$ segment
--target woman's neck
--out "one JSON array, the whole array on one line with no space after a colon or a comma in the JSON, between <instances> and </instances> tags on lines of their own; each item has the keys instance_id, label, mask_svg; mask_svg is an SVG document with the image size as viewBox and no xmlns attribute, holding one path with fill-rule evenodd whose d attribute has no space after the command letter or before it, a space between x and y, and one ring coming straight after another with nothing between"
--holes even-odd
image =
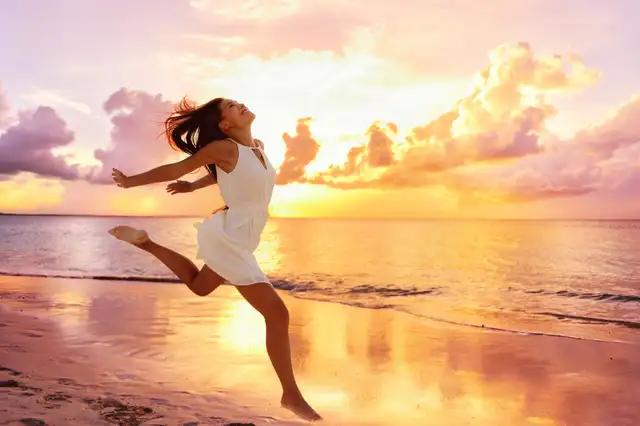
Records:
<instances>
[{"instance_id":1,"label":"woman's neck","mask_svg":"<svg viewBox=\"0 0 640 426\"><path fill-rule=\"evenodd\" d=\"M250 127L245 129L229 129L226 134L235 141L240 144L247 146L253 146L254 144L252 135Z\"/></svg>"}]
</instances>

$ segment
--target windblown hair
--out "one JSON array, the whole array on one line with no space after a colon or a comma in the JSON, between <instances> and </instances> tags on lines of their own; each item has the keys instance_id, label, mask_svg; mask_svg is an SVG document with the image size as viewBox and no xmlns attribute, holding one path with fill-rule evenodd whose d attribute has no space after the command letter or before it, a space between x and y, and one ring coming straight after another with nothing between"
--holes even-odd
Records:
<instances>
[{"instance_id":1,"label":"windblown hair","mask_svg":"<svg viewBox=\"0 0 640 426\"><path fill-rule=\"evenodd\" d=\"M165 121L165 134L171 146L175 149L183 152L192 155L208 144L217 140L222 140L228 137L218 126L222 118L220 109L223 98L216 98L201 106L197 106L184 97L174 109L173 113ZM217 177L215 165L211 164L206 166L207 170L215 177Z\"/></svg>"}]
</instances>

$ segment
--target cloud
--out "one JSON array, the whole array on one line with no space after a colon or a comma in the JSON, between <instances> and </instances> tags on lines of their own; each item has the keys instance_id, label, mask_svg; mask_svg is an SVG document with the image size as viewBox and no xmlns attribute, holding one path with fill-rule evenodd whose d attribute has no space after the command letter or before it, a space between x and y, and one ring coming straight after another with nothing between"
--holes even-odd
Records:
<instances>
[{"instance_id":1,"label":"cloud","mask_svg":"<svg viewBox=\"0 0 640 426\"><path fill-rule=\"evenodd\" d=\"M554 95L579 90L596 82L600 74L588 68L575 56L553 56L537 58L528 43L502 45L490 54L490 65L476 76L471 94L461 99L448 111L423 125L411 128L403 141L393 126L383 127L376 121L367 132L368 141L349 150L345 160L313 175L298 169L298 181L347 189L381 188L444 187L457 191L464 203L486 202L519 203L558 198L576 197L598 191L611 191L630 179L640 167L640 132L635 124L640 120L640 97L635 97L620 107L604 122L578 132L573 138L560 140L546 130L546 121L556 114L556 108L548 102Z\"/></svg>"},{"instance_id":2,"label":"cloud","mask_svg":"<svg viewBox=\"0 0 640 426\"><path fill-rule=\"evenodd\" d=\"M518 203L547 199L579 196L601 189L606 180L606 171L590 157L565 146L562 150L546 151L538 155L520 159L513 163L467 170L461 169L447 175L448 185L465 194L468 202L479 201Z\"/></svg>"},{"instance_id":3,"label":"cloud","mask_svg":"<svg viewBox=\"0 0 640 426\"><path fill-rule=\"evenodd\" d=\"M276 176L276 182L279 186L304 180L305 174L305 168L315 159L319 149L319 145L316 140L312 137L309 127L310 118L298 119L295 136L290 136L287 132L282 136L286 146L285 156Z\"/></svg>"},{"instance_id":4,"label":"cloud","mask_svg":"<svg viewBox=\"0 0 640 426\"><path fill-rule=\"evenodd\" d=\"M23 111L18 114L17 122L9 127L0 137L0 175L12 176L22 172L30 172L41 176L58 178L66 180L74 180L80 178L79 166L66 164L65 156L57 156L52 153L54 149L69 145L74 140L74 133L68 129L66 123L52 108L41 106L35 110Z\"/></svg>"},{"instance_id":5,"label":"cloud","mask_svg":"<svg viewBox=\"0 0 640 426\"><path fill-rule=\"evenodd\" d=\"M0 80L0 130L7 126L10 112L10 106L7 93L3 88L2 82Z\"/></svg>"},{"instance_id":6,"label":"cloud","mask_svg":"<svg viewBox=\"0 0 640 426\"><path fill-rule=\"evenodd\" d=\"M101 184L112 184L111 172L112 168L118 168L126 174L139 173L158 166L174 152L163 138L164 122L171 112L173 103L163 99L161 94L154 95L144 92L122 88L111 95L103 105L104 112L110 116L113 127L111 133L111 145L106 149L97 149L94 154L96 159L102 162L102 166L94 171L88 178L91 182Z\"/></svg>"},{"instance_id":7,"label":"cloud","mask_svg":"<svg viewBox=\"0 0 640 426\"><path fill-rule=\"evenodd\" d=\"M507 202L519 202L534 201L542 199L579 196L598 191L612 191L632 178L640 168L640 133L636 124L640 118L640 98L636 96L621 106L606 120L600 124L577 132L572 138L564 140L551 140L545 146L545 150L538 155L523 159L510 165L495 169L487 174L483 182L477 179L474 184L466 184L467 188L474 187L486 193L493 193L495 197ZM466 182L472 182L471 176L467 176Z\"/></svg>"},{"instance_id":8,"label":"cloud","mask_svg":"<svg viewBox=\"0 0 640 426\"><path fill-rule=\"evenodd\" d=\"M588 155L582 154L580 163L572 148L555 149L544 146L542 139L549 136L545 122L556 114L556 109L548 102L552 95L581 89L594 83L600 77L597 72L586 68L579 58L572 56L563 57L557 56L537 57L528 43L502 44L489 54L489 66L477 74L470 94L456 102L450 110L423 125L412 128L404 140L398 141L398 129L392 126L383 130L377 122L368 130L369 141L350 150L344 163L335 165L308 178L306 182L344 188L396 188L441 185L445 184L465 192L492 192L493 197L516 201L583 193L593 190L602 174ZM568 147L585 144L580 141L568 142ZM617 128L619 123L606 123L598 131L607 126ZM629 108L624 108L625 114L630 115ZM563 167L569 161L572 167Z\"/></svg>"},{"instance_id":9,"label":"cloud","mask_svg":"<svg viewBox=\"0 0 640 426\"><path fill-rule=\"evenodd\" d=\"M241 2L225 0L190 0L189 5L200 12L210 12L214 14L231 20L244 21L256 21L254 20L267 21L276 20L293 15L298 12L301 6L301 0L246 0Z\"/></svg>"},{"instance_id":10,"label":"cloud","mask_svg":"<svg viewBox=\"0 0 640 426\"><path fill-rule=\"evenodd\" d=\"M393 141L389 134L390 133L394 135L397 134L397 126L390 122L385 130L378 121L372 125L367 133L370 137L367 149L368 158L367 159L370 167L385 167L390 166L395 163L395 159L393 149Z\"/></svg>"},{"instance_id":11,"label":"cloud","mask_svg":"<svg viewBox=\"0 0 640 426\"><path fill-rule=\"evenodd\" d=\"M640 96L634 96L633 98L615 110L611 116L601 123L595 126L578 132L572 142L576 146L582 147L591 154L601 159L606 159L611 157L616 150L636 144L640 141L640 128L638 125L640 118Z\"/></svg>"},{"instance_id":12,"label":"cloud","mask_svg":"<svg viewBox=\"0 0 640 426\"><path fill-rule=\"evenodd\" d=\"M421 188L444 191L469 204L483 202L518 203L588 194L597 191L615 189L632 177L640 164L640 132L634 124L640 119L640 97L634 97L601 123L577 132L571 139L559 139L547 130L547 121L557 113L552 102L556 96L588 87L598 80L599 72L589 69L577 56L537 56L528 43L503 44L490 52L487 67L476 74L469 92L433 119L417 126L402 128L391 122L371 120L360 138L361 143L343 150L335 144L321 145L310 129L311 118L298 119L295 135L284 133L285 154L276 179L277 184L306 183L346 189L380 189ZM164 163L174 152L162 137L163 123L174 104L160 95L122 88L111 95L102 107L112 122L111 143L108 148L95 150L95 158L103 164L85 178L93 183L111 184L111 168L116 167L127 173L137 173ZM42 107L31 113L22 113L19 124L7 130L0 139L0 154L9 146L16 147L17 127L34 133L35 128L44 128L52 132L51 140L39 136L40 144L36 147L24 143L19 152L29 153L0 164L5 174L27 171L69 179L78 179L78 167L66 165L63 157L51 155L51 149L68 144L74 138L52 108ZM26 164L42 163L42 157L57 166L38 170ZM322 162L327 152L342 156L330 166ZM262 85L259 74L255 84ZM351 134L341 140L353 140ZM284 64L270 64L275 69ZM364 115L372 115L373 108Z\"/></svg>"},{"instance_id":13,"label":"cloud","mask_svg":"<svg viewBox=\"0 0 640 426\"><path fill-rule=\"evenodd\" d=\"M84 179L93 183L104 184L112 184L111 169L117 167L128 173L136 173L156 166L175 153L164 140L158 140L163 130L163 122L170 112L173 105L171 101L163 100L161 95L155 95L123 88L112 94L103 105L104 112L110 117L113 127L111 133L111 144L109 148L95 150L94 157L103 164L97 168L84 168L74 164L68 164L69 156L53 154L58 149L70 145L74 140L74 133L68 129L66 123L52 107L41 106L34 110L23 111L18 114L17 120L0 135L0 175L12 176L22 172L30 172L43 177L51 177L66 180ZM37 92L38 101L48 100L87 112L80 104L69 103L51 92ZM6 97L0 89L0 118L8 117Z\"/></svg>"},{"instance_id":14,"label":"cloud","mask_svg":"<svg viewBox=\"0 0 640 426\"><path fill-rule=\"evenodd\" d=\"M362 173L368 168L372 169L380 167L387 167L393 165L396 161L395 154L393 150L394 144L392 137L396 135L398 130L396 125L392 123L384 125L379 122L374 122L366 133L369 137L368 145L356 146L351 148L347 154L347 159L344 164L337 166L330 166L328 170L320 175L315 177L314 183L322 183L324 178L320 177L325 174L334 177L357 175Z\"/></svg>"},{"instance_id":15,"label":"cloud","mask_svg":"<svg viewBox=\"0 0 640 426\"><path fill-rule=\"evenodd\" d=\"M217 37L241 37L248 42L235 51L268 58L297 49L306 50L341 51L346 42L351 38L354 28L360 27L359 23L365 22L357 13L353 13L345 8L342 1L334 0L316 0L312 2L300 0L250 0L242 2L223 0L191 0L190 5L215 29L210 32L204 33L200 37L212 36Z\"/></svg>"},{"instance_id":16,"label":"cloud","mask_svg":"<svg viewBox=\"0 0 640 426\"><path fill-rule=\"evenodd\" d=\"M191 0L191 4L198 12L198 16L207 23L209 33L223 36L240 35L249 41L241 52L268 58L296 49L341 52L358 29L367 29L373 34L367 38L373 46L373 54L387 59L422 75L453 78L464 77L474 70L486 49L506 40L523 38L545 48L557 45L559 39L583 53L594 48L593 39L605 43L613 37L609 29L614 12L584 8L578 13L573 9L543 2L527 1L493 0L491 9L481 2L448 2L440 0L403 0L401 8L394 2L382 0L370 0L364 8L362 2L330 0L254 0L246 2L223 0ZM452 52L466 52L462 55L452 56Z\"/></svg>"}]
</instances>

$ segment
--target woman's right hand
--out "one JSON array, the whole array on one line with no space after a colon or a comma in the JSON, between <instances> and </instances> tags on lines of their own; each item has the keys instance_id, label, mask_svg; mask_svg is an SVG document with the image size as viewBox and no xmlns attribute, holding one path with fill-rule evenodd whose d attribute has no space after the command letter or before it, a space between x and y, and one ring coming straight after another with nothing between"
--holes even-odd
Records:
<instances>
[{"instance_id":1,"label":"woman's right hand","mask_svg":"<svg viewBox=\"0 0 640 426\"><path fill-rule=\"evenodd\" d=\"M178 180L167 185L166 190L171 195L182 193L188 193L194 191L191 182L186 181Z\"/></svg>"}]
</instances>

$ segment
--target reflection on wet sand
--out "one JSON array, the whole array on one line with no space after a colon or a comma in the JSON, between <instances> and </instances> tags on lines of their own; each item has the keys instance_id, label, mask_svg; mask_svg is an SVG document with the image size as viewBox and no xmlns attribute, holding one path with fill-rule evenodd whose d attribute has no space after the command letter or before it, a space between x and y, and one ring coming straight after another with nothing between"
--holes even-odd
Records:
<instances>
[{"instance_id":1,"label":"reflection on wet sand","mask_svg":"<svg viewBox=\"0 0 640 426\"><path fill-rule=\"evenodd\" d=\"M414 317L387 310L365 310L335 304L297 300L286 297L291 314L292 344L296 371L305 394L332 424L411 425L580 425L639 425L640 415L636 407L640 369L637 345L593 342L586 340L492 332L419 321ZM53 296L63 291L74 304L75 321L86 320L85 331L134 357L152 353L159 354L146 359L155 379L189 391L205 394L218 390L241 391L242 398L277 401L279 386L264 350L264 322L232 288L224 287L208 298L195 298L179 286L155 284L101 283L100 290L77 281L73 284L66 282L38 287L38 291ZM85 315L78 315L80 295L73 299L73 291L83 295ZM21 281L20 291L28 291L33 280Z\"/></svg>"}]
</instances>

